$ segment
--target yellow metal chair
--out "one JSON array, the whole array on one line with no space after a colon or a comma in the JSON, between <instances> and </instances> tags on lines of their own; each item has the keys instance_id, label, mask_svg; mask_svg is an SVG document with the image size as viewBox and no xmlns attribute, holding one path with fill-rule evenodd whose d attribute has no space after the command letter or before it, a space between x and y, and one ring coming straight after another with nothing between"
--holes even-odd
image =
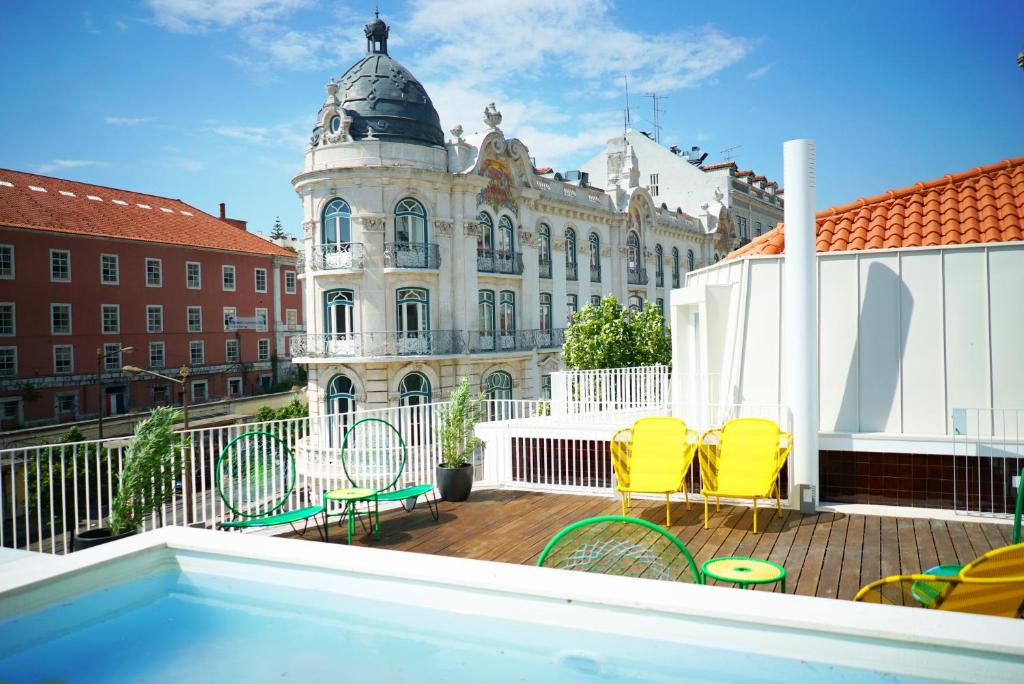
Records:
<instances>
[{"instance_id":1,"label":"yellow metal chair","mask_svg":"<svg viewBox=\"0 0 1024 684\"><path fill-rule=\"evenodd\" d=\"M1024 617L1024 544L1015 544L993 550L981 556L965 566L958 575L907 575L886 577L864 586L855 597L855 601L892 605L919 606L933 609L1017 618Z\"/></svg>"},{"instance_id":2,"label":"yellow metal chair","mask_svg":"<svg viewBox=\"0 0 1024 684\"><path fill-rule=\"evenodd\" d=\"M781 510L778 476L792 448L792 435L782 431L774 421L757 418L740 418L731 420L721 429L708 430L701 437L699 447L705 517L704 528L708 528L708 499L714 496L716 503L716 511L720 510L720 497L753 498L753 533L757 534L757 499L775 497L778 509Z\"/></svg>"},{"instance_id":3,"label":"yellow metal chair","mask_svg":"<svg viewBox=\"0 0 1024 684\"><path fill-rule=\"evenodd\" d=\"M611 443L611 456L616 479L616 487L622 498L622 515L626 515L628 509L631 505L631 493L665 494L666 527L670 526L670 509L669 494L682 491L685 495L687 510L690 506L684 477L691 466L698 444L698 435L695 430L688 429L684 421L670 417L651 417L637 420L632 427L620 430L614 436Z\"/></svg>"}]
</instances>

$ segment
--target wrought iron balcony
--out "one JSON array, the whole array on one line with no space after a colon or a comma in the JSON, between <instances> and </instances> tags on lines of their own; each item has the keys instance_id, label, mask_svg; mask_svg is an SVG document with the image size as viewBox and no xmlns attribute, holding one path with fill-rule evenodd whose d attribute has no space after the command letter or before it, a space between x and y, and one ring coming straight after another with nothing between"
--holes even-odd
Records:
<instances>
[{"instance_id":1,"label":"wrought iron balcony","mask_svg":"<svg viewBox=\"0 0 1024 684\"><path fill-rule=\"evenodd\" d=\"M477 262L478 272L487 273L495 273L515 275L521 275L523 271L523 261L521 252L478 250L478 258Z\"/></svg>"},{"instance_id":2,"label":"wrought iron balcony","mask_svg":"<svg viewBox=\"0 0 1024 684\"><path fill-rule=\"evenodd\" d=\"M565 329L561 328L555 328L551 329L542 329L533 331L535 336L537 348L543 350L561 348L565 340Z\"/></svg>"},{"instance_id":3,"label":"wrought iron balcony","mask_svg":"<svg viewBox=\"0 0 1024 684\"><path fill-rule=\"evenodd\" d=\"M475 353L498 352L531 351L536 347L535 334L534 330L521 330L512 332L492 331L469 331L468 336L468 350Z\"/></svg>"},{"instance_id":4,"label":"wrought iron balcony","mask_svg":"<svg viewBox=\"0 0 1024 684\"><path fill-rule=\"evenodd\" d=\"M552 263L550 259L545 259L541 258L539 261L539 277L548 279L552 278Z\"/></svg>"},{"instance_id":5,"label":"wrought iron balcony","mask_svg":"<svg viewBox=\"0 0 1024 684\"><path fill-rule=\"evenodd\" d=\"M363 243L339 243L341 244L315 245L307 262L305 255L300 253L297 267L299 272L337 270L363 270L365 259L365 252Z\"/></svg>"},{"instance_id":6,"label":"wrought iron balcony","mask_svg":"<svg viewBox=\"0 0 1024 684\"><path fill-rule=\"evenodd\" d=\"M571 281L578 281L578 264L575 262L566 262L566 280Z\"/></svg>"},{"instance_id":7,"label":"wrought iron balcony","mask_svg":"<svg viewBox=\"0 0 1024 684\"><path fill-rule=\"evenodd\" d=\"M648 282L648 278L646 269L641 267L635 267L631 268L627 267L627 283L633 285L646 285Z\"/></svg>"},{"instance_id":8,"label":"wrought iron balcony","mask_svg":"<svg viewBox=\"0 0 1024 684\"><path fill-rule=\"evenodd\" d=\"M465 341L461 331L443 330L410 332L394 331L383 332L300 335L290 337L290 350L293 358L326 358L379 357L459 354L465 351Z\"/></svg>"},{"instance_id":9,"label":"wrought iron balcony","mask_svg":"<svg viewBox=\"0 0 1024 684\"><path fill-rule=\"evenodd\" d=\"M664 274L661 270L656 273L656 287L664 287Z\"/></svg>"},{"instance_id":10,"label":"wrought iron balcony","mask_svg":"<svg viewBox=\"0 0 1024 684\"><path fill-rule=\"evenodd\" d=\"M680 287L680 277L678 273L674 273L672 277L672 286L675 290Z\"/></svg>"},{"instance_id":11,"label":"wrought iron balcony","mask_svg":"<svg viewBox=\"0 0 1024 684\"><path fill-rule=\"evenodd\" d=\"M601 268L598 266L591 265L590 270L590 278L591 282L596 283L601 283Z\"/></svg>"},{"instance_id":12,"label":"wrought iron balcony","mask_svg":"<svg viewBox=\"0 0 1024 684\"><path fill-rule=\"evenodd\" d=\"M384 268L435 269L440 269L440 259L439 248L436 243L392 242L384 244Z\"/></svg>"}]
</instances>

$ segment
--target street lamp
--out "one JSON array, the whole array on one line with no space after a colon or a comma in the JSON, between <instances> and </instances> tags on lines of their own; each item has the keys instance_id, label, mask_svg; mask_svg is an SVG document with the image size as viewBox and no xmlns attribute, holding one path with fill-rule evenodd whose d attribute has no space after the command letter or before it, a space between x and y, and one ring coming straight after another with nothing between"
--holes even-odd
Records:
<instances>
[{"instance_id":1,"label":"street lamp","mask_svg":"<svg viewBox=\"0 0 1024 684\"><path fill-rule=\"evenodd\" d=\"M180 379L130 365L124 365L121 370L128 375L134 376L144 374L160 378L178 384L182 387L183 407L183 430L188 430L188 412L190 400L190 393L187 381L190 374L190 368L183 364L179 370ZM187 469L184 475L184 517L186 524L191 522L189 506L193 496L193 488L192 483L194 468L191 449L189 449Z\"/></svg>"},{"instance_id":2,"label":"street lamp","mask_svg":"<svg viewBox=\"0 0 1024 684\"><path fill-rule=\"evenodd\" d=\"M106 352L101 348L96 348L97 364L97 375L98 397L99 404L98 409L98 435L99 439L103 439L104 389L103 374L105 362L110 358L134 351L134 347L130 346L118 347L118 349Z\"/></svg>"}]
</instances>

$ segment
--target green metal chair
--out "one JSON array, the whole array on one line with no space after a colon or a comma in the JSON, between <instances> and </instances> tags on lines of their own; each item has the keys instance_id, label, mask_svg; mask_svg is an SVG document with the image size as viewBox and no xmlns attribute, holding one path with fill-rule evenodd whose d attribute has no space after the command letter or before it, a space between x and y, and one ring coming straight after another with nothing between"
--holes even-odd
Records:
<instances>
[{"instance_id":1,"label":"green metal chair","mask_svg":"<svg viewBox=\"0 0 1024 684\"><path fill-rule=\"evenodd\" d=\"M266 527L289 524L296 533L304 536L312 519L322 539L326 540L326 518L325 507L321 505L309 506L291 510L282 510L292 497L296 482L296 471L294 455L284 440L271 432L249 431L236 436L222 449L215 467L215 482L218 495L236 519L218 523L222 529L242 529ZM325 514L325 524L322 530L317 517ZM301 531L295 527L300 521L305 523Z\"/></svg>"},{"instance_id":2,"label":"green metal chair","mask_svg":"<svg viewBox=\"0 0 1024 684\"><path fill-rule=\"evenodd\" d=\"M573 523L556 534L543 549L537 562L537 566L621 576L701 584L699 571L692 556L684 544L666 529L646 520L624 516L599 516Z\"/></svg>"},{"instance_id":3,"label":"green metal chair","mask_svg":"<svg viewBox=\"0 0 1024 684\"><path fill-rule=\"evenodd\" d=\"M367 504L367 516L373 518L372 526L375 537L379 539L379 504L383 502L399 502L407 512L412 512L420 496L426 500L434 521L440 519L433 486L428 484L398 486L407 465L408 448L399 430L386 420L378 418L363 418L352 424L346 431L342 441L340 460L349 486L329 491L324 494L325 510L330 502L342 503L344 507L340 514L347 520L347 540L349 544L355 532L355 519L362 521L357 507L360 502Z\"/></svg>"}]
</instances>

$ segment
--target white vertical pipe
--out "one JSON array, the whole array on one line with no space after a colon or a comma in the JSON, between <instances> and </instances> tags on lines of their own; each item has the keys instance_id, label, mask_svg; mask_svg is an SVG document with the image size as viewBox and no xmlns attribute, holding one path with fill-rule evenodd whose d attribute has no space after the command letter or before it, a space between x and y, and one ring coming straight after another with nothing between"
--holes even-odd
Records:
<instances>
[{"instance_id":1,"label":"white vertical pipe","mask_svg":"<svg viewBox=\"0 0 1024 684\"><path fill-rule=\"evenodd\" d=\"M816 195L814 142L808 138L784 142L785 229L784 312L783 317L786 373L785 400L792 410L794 446L791 456L792 491L796 485L810 485L814 487L816 505L819 486L818 447L818 373L817 278L815 213Z\"/></svg>"}]
</instances>

